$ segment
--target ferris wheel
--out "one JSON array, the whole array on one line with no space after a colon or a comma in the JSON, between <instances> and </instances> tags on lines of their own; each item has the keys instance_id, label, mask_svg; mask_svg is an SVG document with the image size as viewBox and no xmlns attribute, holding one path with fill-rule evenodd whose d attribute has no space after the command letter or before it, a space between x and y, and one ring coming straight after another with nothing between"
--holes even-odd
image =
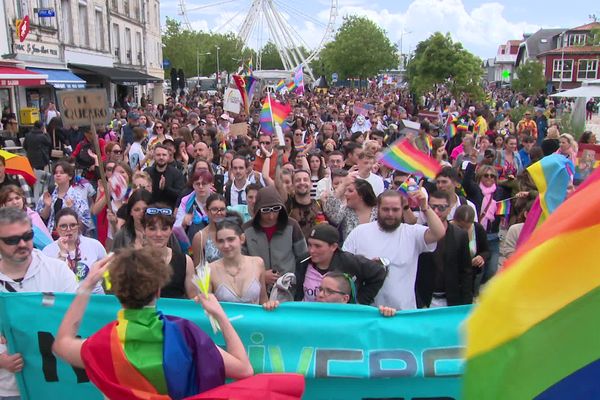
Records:
<instances>
[{"instance_id":1,"label":"ferris wheel","mask_svg":"<svg viewBox=\"0 0 600 400\"><path fill-rule=\"evenodd\" d=\"M285 69L291 71L301 64L312 78L315 78L309 65L326 43L333 37L338 10L338 0L330 0L329 14L327 20L321 20L298 8L298 1L274 0L228 0L202 3L198 0L179 0L179 14L185 27L189 30L193 30L192 20L205 18L212 15L222 17L228 17L218 26L210 31L217 33L225 33L233 30L247 47L255 49L257 53L254 68L260 70L262 55L260 50L268 41L272 42L275 46ZM299 32L310 27L311 37L310 44Z\"/></svg>"}]
</instances>

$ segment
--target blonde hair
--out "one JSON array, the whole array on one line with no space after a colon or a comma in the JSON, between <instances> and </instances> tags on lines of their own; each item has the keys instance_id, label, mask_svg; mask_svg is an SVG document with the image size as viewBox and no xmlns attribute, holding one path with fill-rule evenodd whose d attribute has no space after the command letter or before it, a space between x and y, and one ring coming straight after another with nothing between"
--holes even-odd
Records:
<instances>
[{"instance_id":1,"label":"blonde hair","mask_svg":"<svg viewBox=\"0 0 600 400\"><path fill-rule=\"evenodd\" d=\"M480 181L483 175L487 173L492 173L496 178L498 177L498 173L495 167L494 167L490 165L481 165L478 169L476 173L477 180Z\"/></svg>"}]
</instances>

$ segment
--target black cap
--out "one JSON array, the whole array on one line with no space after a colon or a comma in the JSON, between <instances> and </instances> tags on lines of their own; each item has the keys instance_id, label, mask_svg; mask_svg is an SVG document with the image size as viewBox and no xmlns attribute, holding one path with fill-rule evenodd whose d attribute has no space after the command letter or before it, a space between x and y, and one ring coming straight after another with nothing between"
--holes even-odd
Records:
<instances>
[{"instance_id":1,"label":"black cap","mask_svg":"<svg viewBox=\"0 0 600 400\"><path fill-rule=\"evenodd\" d=\"M339 243L339 239L340 239L338 230L334 227L326 223L316 225L310 232L309 238L320 240L330 244Z\"/></svg>"}]
</instances>

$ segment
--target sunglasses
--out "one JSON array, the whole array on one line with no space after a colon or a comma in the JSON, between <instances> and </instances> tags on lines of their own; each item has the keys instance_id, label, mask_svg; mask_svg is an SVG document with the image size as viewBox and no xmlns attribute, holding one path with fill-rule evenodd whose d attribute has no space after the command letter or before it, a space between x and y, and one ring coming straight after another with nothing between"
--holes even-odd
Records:
<instances>
[{"instance_id":1,"label":"sunglasses","mask_svg":"<svg viewBox=\"0 0 600 400\"><path fill-rule=\"evenodd\" d=\"M431 209L440 211L442 212L447 210L449 206L447 205L431 205L431 204L429 205Z\"/></svg>"},{"instance_id":2,"label":"sunglasses","mask_svg":"<svg viewBox=\"0 0 600 400\"><path fill-rule=\"evenodd\" d=\"M483 174L482 177L487 178L496 178L496 175L492 174Z\"/></svg>"},{"instance_id":3,"label":"sunglasses","mask_svg":"<svg viewBox=\"0 0 600 400\"><path fill-rule=\"evenodd\" d=\"M13 236L2 238L0 237L1 241L8 245L14 246L19 244L22 240L26 242L28 242L32 240L34 236L34 232L31 230L27 232L26 231L23 235L17 236Z\"/></svg>"},{"instance_id":4,"label":"sunglasses","mask_svg":"<svg viewBox=\"0 0 600 400\"><path fill-rule=\"evenodd\" d=\"M112 153L115 154L122 154L122 150L112 150Z\"/></svg>"},{"instance_id":5,"label":"sunglasses","mask_svg":"<svg viewBox=\"0 0 600 400\"><path fill-rule=\"evenodd\" d=\"M261 144L259 145L263 145L267 146L271 144L270 140L269 142L258 142Z\"/></svg>"},{"instance_id":6,"label":"sunglasses","mask_svg":"<svg viewBox=\"0 0 600 400\"><path fill-rule=\"evenodd\" d=\"M269 207L264 207L260 208L260 212L263 213L273 213L281 211L283 207L280 205L277 205Z\"/></svg>"},{"instance_id":7,"label":"sunglasses","mask_svg":"<svg viewBox=\"0 0 600 400\"><path fill-rule=\"evenodd\" d=\"M172 209L167 208L156 208L152 207L146 209L146 215L157 215L159 214L167 216L171 216L173 213Z\"/></svg>"},{"instance_id":8,"label":"sunglasses","mask_svg":"<svg viewBox=\"0 0 600 400\"><path fill-rule=\"evenodd\" d=\"M164 129L164 126L156 126L155 128L158 130L159 129Z\"/></svg>"},{"instance_id":9,"label":"sunglasses","mask_svg":"<svg viewBox=\"0 0 600 400\"><path fill-rule=\"evenodd\" d=\"M226 213L227 209L225 208L210 208L209 211L214 214L221 213L219 214L223 214Z\"/></svg>"}]
</instances>

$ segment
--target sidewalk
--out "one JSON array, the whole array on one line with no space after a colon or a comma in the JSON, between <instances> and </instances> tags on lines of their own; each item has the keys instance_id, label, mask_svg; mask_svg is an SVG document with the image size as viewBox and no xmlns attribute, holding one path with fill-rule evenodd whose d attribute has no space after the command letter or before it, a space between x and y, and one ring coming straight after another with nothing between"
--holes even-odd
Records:
<instances>
[{"instance_id":1,"label":"sidewalk","mask_svg":"<svg viewBox=\"0 0 600 400\"><path fill-rule=\"evenodd\" d=\"M596 134L597 137L600 138L600 115L598 114L594 114L594 115L590 121L586 121L586 130L589 130Z\"/></svg>"}]
</instances>

